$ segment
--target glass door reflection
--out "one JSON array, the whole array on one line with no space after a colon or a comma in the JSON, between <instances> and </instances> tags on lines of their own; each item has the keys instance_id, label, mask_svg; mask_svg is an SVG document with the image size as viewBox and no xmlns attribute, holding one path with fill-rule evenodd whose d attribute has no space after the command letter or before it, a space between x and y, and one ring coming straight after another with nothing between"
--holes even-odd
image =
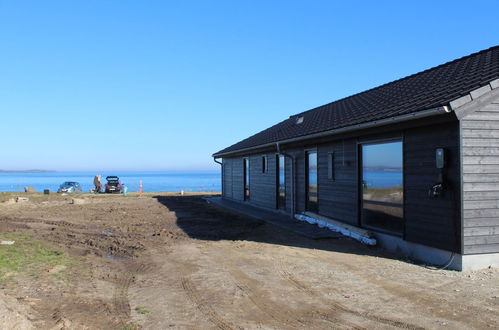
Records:
<instances>
[{"instance_id":1,"label":"glass door reflection","mask_svg":"<svg viewBox=\"0 0 499 330\"><path fill-rule=\"evenodd\" d=\"M285 209L286 201L285 177L285 157L282 155L277 155L277 181L278 183L277 188L278 186L277 195L277 208L280 209Z\"/></svg>"},{"instance_id":2,"label":"glass door reflection","mask_svg":"<svg viewBox=\"0 0 499 330\"><path fill-rule=\"evenodd\" d=\"M361 186L362 191L361 200L362 207L361 212L361 221L363 226L369 228L378 229L392 233L402 234L404 229L403 218L403 150L401 141L395 141L393 142L361 145L362 168L361 169Z\"/></svg>"},{"instance_id":3,"label":"glass door reflection","mask_svg":"<svg viewBox=\"0 0 499 330\"><path fill-rule=\"evenodd\" d=\"M317 151L307 151L306 164L307 171L306 176L306 188L307 190L306 207L307 210L313 212L318 212L318 183L317 160Z\"/></svg>"}]
</instances>

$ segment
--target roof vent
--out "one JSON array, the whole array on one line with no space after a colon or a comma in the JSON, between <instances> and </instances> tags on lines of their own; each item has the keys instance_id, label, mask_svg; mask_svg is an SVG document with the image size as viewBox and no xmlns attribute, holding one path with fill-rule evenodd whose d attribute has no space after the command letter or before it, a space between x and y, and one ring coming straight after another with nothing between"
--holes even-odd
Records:
<instances>
[{"instance_id":1,"label":"roof vent","mask_svg":"<svg viewBox=\"0 0 499 330\"><path fill-rule=\"evenodd\" d=\"M298 116L296 119L296 124L302 124L304 120L304 116Z\"/></svg>"}]
</instances>

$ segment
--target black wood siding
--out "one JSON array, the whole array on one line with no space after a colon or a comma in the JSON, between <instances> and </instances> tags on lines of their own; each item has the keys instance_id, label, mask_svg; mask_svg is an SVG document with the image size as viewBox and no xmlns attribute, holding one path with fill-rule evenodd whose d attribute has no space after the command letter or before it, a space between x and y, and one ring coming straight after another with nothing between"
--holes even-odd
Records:
<instances>
[{"instance_id":1,"label":"black wood siding","mask_svg":"<svg viewBox=\"0 0 499 330\"><path fill-rule=\"evenodd\" d=\"M463 221L464 229L463 236L464 254L489 253L499 253L499 100L486 106L463 118L461 124L461 129L463 169Z\"/></svg>"},{"instance_id":2,"label":"black wood siding","mask_svg":"<svg viewBox=\"0 0 499 330\"><path fill-rule=\"evenodd\" d=\"M459 127L459 121L455 121L437 125L404 130L404 160L405 240L450 251L459 252L461 251L460 182ZM438 179L439 171L436 167L435 148L444 147L446 151L446 167L442 170L448 188L442 198L429 198L429 189Z\"/></svg>"},{"instance_id":3,"label":"black wood siding","mask_svg":"<svg viewBox=\"0 0 499 330\"><path fill-rule=\"evenodd\" d=\"M276 166L276 158L275 154L260 154L249 157L250 175L250 198L248 202L256 206L275 209L276 207L276 201L277 195L276 191L277 187ZM265 155L267 159L267 170L264 174L262 171L262 159Z\"/></svg>"},{"instance_id":4,"label":"black wood siding","mask_svg":"<svg viewBox=\"0 0 499 330\"><path fill-rule=\"evenodd\" d=\"M315 144L286 149L286 153L292 155L296 158L295 178L292 178L292 159L286 156L286 210L291 213L292 203L292 190L296 190L296 212L305 212L306 186L305 150L316 147L318 154L318 174L319 214L354 225L359 225L360 212L359 208L358 165L358 142L397 136L404 138L404 168L405 225L404 240L455 252L461 252L460 163L459 122L448 117L443 122L441 118L435 120L438 124L429 125L427 121L421 126L411 128L394 126L355 137L350 137L343 140L325 141ZM277 186L275 153L267 153L268 170L266 174L261 173L261 154L250 155L250 199L249 203L259 207L276 208L276 192ZM429 188L439 180L435 162L435 148L444 147L447 152L447 165L444 172L448 189L442 198L430 198L428 194ZM224 181L226 192L231 191L233 199L243 200L243 157L223 159L231 162L231 179ZM328 179L328 155L331 151L335 153L335 180ZM227 186L232 184L232 190Z\"/></svg>"},{"instance_id":5,"label":"black wood siding","mask_svg":"<svg viewBox=\"0 0 499 330\"><path fill-rule=\"evenodd\" d=\"M319 214L354 225L359 225L358 205L357 168L357 139L350 139L327 144L322 144L318 146L318 165L319 169L318 174ZM328 178L328 160L329 154L334 152L334 180Z\"/></svg>"}]
</instances>

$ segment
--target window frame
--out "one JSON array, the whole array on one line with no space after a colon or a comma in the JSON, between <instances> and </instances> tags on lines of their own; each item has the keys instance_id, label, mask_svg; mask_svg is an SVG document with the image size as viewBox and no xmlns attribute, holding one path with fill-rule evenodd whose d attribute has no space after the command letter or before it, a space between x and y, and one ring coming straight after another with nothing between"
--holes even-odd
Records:
<instances>
[{"instance_id":1,"label":"window frame","mask_svg":"<svg viewBox=\"0 0 499 330\"><path fill-rule=\"evenodd\" d=\"M379 138L359 139L357 142L357 157L358 203L358 227L364 228L378 232L400 237L405 238L406 228L406 220L405 216L406 208L406 196L405 191L406 187L405 176L405 138L404 134L397 134ZM364 207L363 192L363 161L364 163L363 154L363 147L368 146L392 143L399 142L401 143L402 169L402 190L403 194L402 205L402 215L401 219L402 223L402 231L400 232L374 226L366 225L363 220L363 211Z\"/></svg>"},{"instance_id":2,"label":"window frame","mask_svg":"<svg viewBox=\"0 0 499 330\"><path fill-rule=\"evenodd\" d=\"M336 180L335 165L335 151L331 151L333 152L328 152L327 156L328 158L328 180L334 181Z\"/></svg>"},{"instance_id":3,"label":"window frame","mask_svg":"<svg viewBox=\"0 0 499 330\"><path fill-rule=\"evenodd\" d=\"M305 210L315 213L319 214L319 159L319 155L317 147L312 148L304 149L305 153ZM315 154L316 168L317 189L316 193L317 197L317 202L310 202L310 185L309 156L310 152Z\"/></svg>"}]
</instances>

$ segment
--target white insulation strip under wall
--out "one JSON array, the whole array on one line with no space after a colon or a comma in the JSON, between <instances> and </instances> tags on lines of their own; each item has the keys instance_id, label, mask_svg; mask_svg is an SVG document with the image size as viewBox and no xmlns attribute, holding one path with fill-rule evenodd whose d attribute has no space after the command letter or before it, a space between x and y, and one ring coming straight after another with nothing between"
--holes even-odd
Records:
<instances>
[{"instance_id":1,"label":"white insulation strip under wall","mask_svg":"<svg viewBox=\"0 0 499 330\"><path fill-rule=\"evenodd\" d=\"M376 239L374 238L367 237L351 231L345 228L333 225L325 221L318 219L313 218L309 216L301 214L295 214L295 218L301 221L305 221L311 224L315 224L322 228L327 228L335 232L338 232L344 235L352 238L359 241L364 244L373 246L376 245Z\"/></svg>"}]
</instances>

